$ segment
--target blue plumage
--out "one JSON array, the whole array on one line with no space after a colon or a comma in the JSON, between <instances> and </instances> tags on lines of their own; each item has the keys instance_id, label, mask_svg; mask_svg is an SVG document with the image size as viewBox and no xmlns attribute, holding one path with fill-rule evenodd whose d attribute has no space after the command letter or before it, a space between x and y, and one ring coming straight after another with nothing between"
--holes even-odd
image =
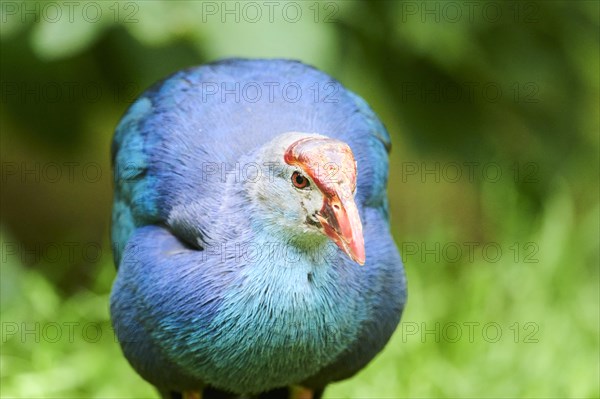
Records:
<instances>
[{"instance_id":1,"label":"blue plumage","mask_svg":"<svg viewBox=\"0 0 600 399\"><path fill-rule=\"evenodd\" d=\"M281 387L298 385L320 391L330 382L349 377L366 365L383 348L399 321L406 297L405 280L401 260L389 232L386 202L388 133L365 102L326 74L298 62L283 60L249 60L233 59L178 72L144 93L132 106L116 129L113 147L115 190L112 233L118 272L111 299L111 316L125 355L140 374L164 393L201 390L206 386L240 394L258 394ZM366 262L360 267L323 234L317 234L304 212L321 193L316 190L318 176L312 176L310 190L287 189L287 174L275 166L270 177L255 184L253 172L278 149L279 139L286 131L316 134L346 142L352 150L358 175L355 200L362 225ZM300 203L286 193L299 194Z\"/></svg>"}]
</instances>

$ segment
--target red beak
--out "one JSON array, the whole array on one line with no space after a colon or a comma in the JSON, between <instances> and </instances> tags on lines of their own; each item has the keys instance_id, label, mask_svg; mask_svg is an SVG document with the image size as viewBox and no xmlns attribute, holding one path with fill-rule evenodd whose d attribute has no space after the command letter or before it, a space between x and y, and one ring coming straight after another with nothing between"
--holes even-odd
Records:
<instances>
[{"instance_id":1,"label":"red beak","mask_svg":"<svg viewBox=\"0 0 600 399\"><path fill-rule=\"evenodd\" d=\"M365 264L365 252L364 241L361 222L355 202L351 196L342 200L337 195L332 198L326 198L318 218L322 225L326 234L352 259L360 265Z\"/></svg>"},{"instance_id":2,"label":"red beak","mask_svg":"<svg viewBox=\"0 0 600 399\"><path fill-rule=\"evenodd\" d=\"M361 220L354 199L357 171L353 154L349 146L341 141L321 136L312 137L308 136L297 140L288 147L284 154L284 159L287 164L300 166L313 180L324 195L323 207L317 216L327 236L331 238L349 257L361 265L365 264L365 251Z\"/></svg>"}]
</instances>

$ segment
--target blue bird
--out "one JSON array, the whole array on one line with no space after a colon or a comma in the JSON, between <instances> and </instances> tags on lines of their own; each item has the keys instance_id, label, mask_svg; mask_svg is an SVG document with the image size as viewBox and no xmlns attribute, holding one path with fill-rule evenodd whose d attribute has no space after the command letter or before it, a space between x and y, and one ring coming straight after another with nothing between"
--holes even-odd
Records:
<instances>
[{"instance_id":1,"label":"blue bird","mask_svg":"<svg viewBox=\"0 0 600 399\"><path fill-rule=\"evenodd\" d=\"M132 105L116 128L112 149L115 185L112 228L113 249L118 270L111 296L111 318L124 355L139 374L158 389L163 398L320 398L329 383L352 377L383 349L399 322L406 300L406 283L402 262L390 233L387 201L388 153L391 145L388 133L366 102L328 75L298 61L230 59L177 72L146 91Z\"/></svg>"}]
</instances>

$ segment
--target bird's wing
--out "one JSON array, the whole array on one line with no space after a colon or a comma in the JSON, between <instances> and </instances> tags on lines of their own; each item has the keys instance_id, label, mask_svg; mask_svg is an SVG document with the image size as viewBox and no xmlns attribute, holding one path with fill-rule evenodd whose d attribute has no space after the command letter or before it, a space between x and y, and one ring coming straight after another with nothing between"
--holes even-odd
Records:
<instances>
[{"instance_id":1,"label":"bird's wing","mask_svg":"<svg viewBox=\"0 0 600 399\"><path fill-rule=\"evenodd\" d=\"M156 200L147 177L150 162L149 155L148 131L144 130L143 126L145 121L153 112L153 106L151 100L145 96L138 99L130 108L117 127L113 140L111 151L114 181L114 195L111 236L115 263L118 268L121 257L129 238L137 227L158 222L159 216Z\"/></svg>"}]
</instances>

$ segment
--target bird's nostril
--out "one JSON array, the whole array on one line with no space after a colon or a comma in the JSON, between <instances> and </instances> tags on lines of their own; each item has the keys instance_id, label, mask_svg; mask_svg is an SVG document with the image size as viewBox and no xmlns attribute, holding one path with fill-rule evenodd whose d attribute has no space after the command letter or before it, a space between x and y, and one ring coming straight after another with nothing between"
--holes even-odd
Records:
<instances>
[{"instance_id":1,"label":"bird's nostril","mask_svg":"<svg viewBox=\"0 0 600 399\"><path fill-rule=\"evenodd\" d=\"M322 226L321 224L316 217L317 216L309 217L311 216L307 216L306 221L307 224L312 225L316 227L321 228Z\"/></svg>"}]
</instances>

